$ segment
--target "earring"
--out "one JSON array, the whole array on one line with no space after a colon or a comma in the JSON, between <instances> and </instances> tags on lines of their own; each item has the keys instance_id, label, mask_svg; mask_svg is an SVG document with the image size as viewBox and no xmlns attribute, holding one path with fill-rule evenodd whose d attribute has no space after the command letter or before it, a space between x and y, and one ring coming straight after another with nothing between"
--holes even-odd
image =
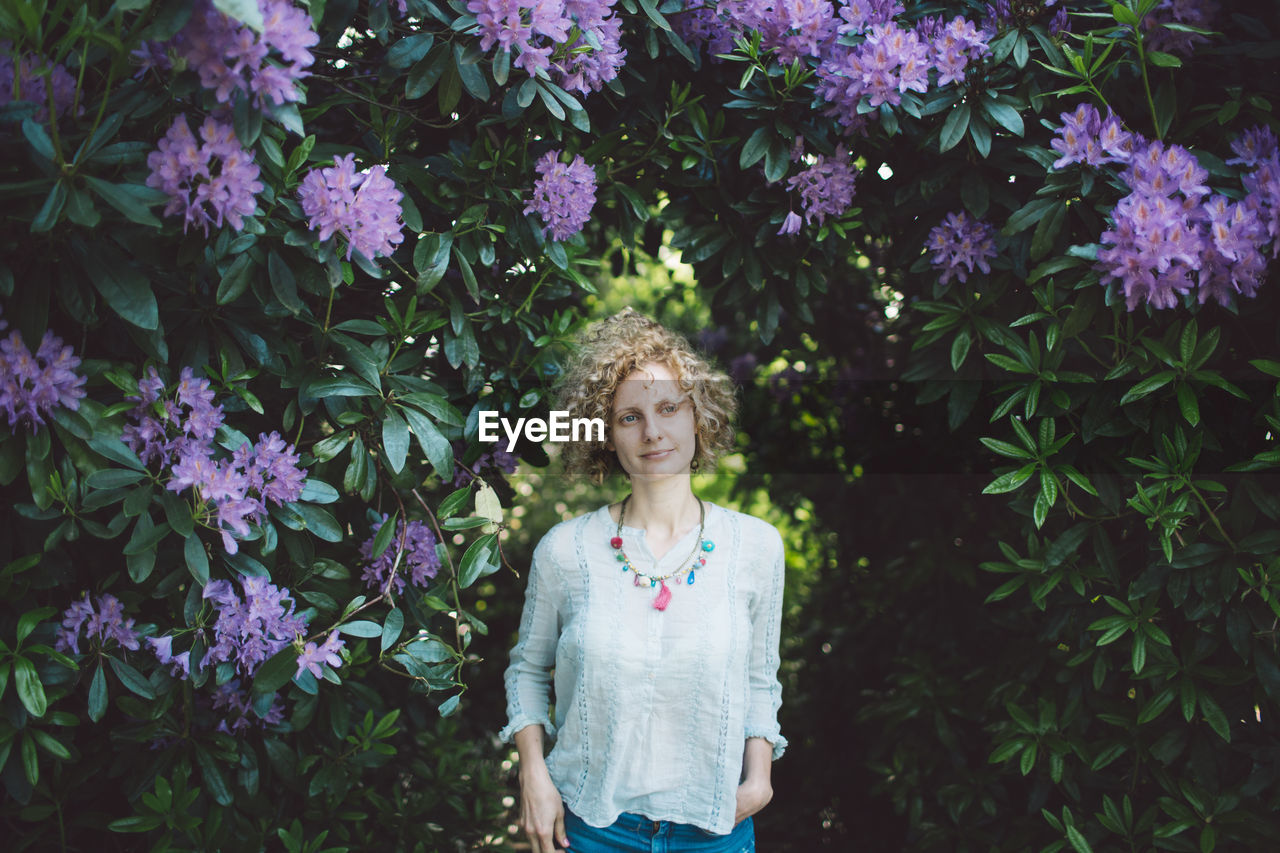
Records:
<instances>
[{"instance_id":1,"label":"earring","mask_svg":"<svg viewBox=\"0 0 1280 853\"><path fill-rule=\"evenodd\" d=\"M694 458L690 464L691 471L696 472L700 467L700 459Z\"/></svg>"}]
</instances>

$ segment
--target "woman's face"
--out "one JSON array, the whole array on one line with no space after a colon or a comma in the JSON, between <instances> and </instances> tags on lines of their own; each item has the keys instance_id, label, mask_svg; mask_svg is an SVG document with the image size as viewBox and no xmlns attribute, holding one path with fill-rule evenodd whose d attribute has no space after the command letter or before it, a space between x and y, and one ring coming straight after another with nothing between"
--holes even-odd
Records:
<instances>
[{"instance_id":1,"label":"woman's face","mask_svg":"<svg viewBox=\"0 0 1280 853\"><path fill-rule=\"evenodd\" d=\"M621 381L615 394L610 423L610 439L606 447L616 452L621 467L633 478L658 478L689 473L696 448L696 429L693 400L679 386L675 376L665 364L653 362L644 364Z\"/></svg>"}]
</instances>

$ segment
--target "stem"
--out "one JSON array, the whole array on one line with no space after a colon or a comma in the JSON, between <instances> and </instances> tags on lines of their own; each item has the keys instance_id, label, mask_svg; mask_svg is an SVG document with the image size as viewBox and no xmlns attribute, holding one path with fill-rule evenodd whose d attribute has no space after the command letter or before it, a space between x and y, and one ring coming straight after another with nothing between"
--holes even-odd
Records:
<instances>
[{"instance_id":1,"label":"stem","mask_svg":"<svg viewBox=\"0 0 1280 853\"><path fill-rule=\"evenodd\" d=\"M457 569L447 548L446 555L449 559L450 577L450 585L453 595L455 610L455 638L458 650L461 654L463 644L460 593ZM438 542L444 542L445 538L434 514L426 502L415 487L411 492L422 507L435 531ZM466 657L459 660L459 677L461 674L461 667Z\"/></svg>"},{"instance_id":2,"label":"stem","mask_svg":"<svg viewBox=\"0 0 1280 853\"><path fill-rule=\"evenodd\" d=\"M1219 533L1231 548L1233 552L1237 550L1237 546L1225 530L1219 519L1201 493L1187 477L1180 475L1179 478L1184 485L1188 487L1209 516Z\"/></svg>"},{"instance_id":3,"label":"stem","mask_svg":"<svg viewBox=\"0 0 1280 853\"><path fill-rule=\"evenodd\" d=\"M1141 70L1145 97L1150 111L1157 140L1162 141L1162 134L1151 91L1147 66L1145 59L1145 52L1143 48L1143 39L1140 31L1141 21L1139 25L1134 27L1134 43L1137 49L1139 62Z\"/></svg>"}]
</instances>

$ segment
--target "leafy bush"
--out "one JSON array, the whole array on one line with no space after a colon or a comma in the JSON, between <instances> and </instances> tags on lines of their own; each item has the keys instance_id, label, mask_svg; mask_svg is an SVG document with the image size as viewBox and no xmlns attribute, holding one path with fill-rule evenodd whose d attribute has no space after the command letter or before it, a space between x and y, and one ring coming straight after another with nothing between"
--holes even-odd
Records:
<instances>
[{"instance_id":1,"label":"leafy bush","mask_svg":"<svg viewBox=\"0 0 1280 853\"><path fill-rule=\"evenodd\" d=\"M1276 507L1265 477L1275 421L1264 277L1280 208L1271 121L1270 32L1242 11L1138 0L1074 4L874 3L686 6L677 0L550 4L516 26L489 2L220 0L8 4L0 12L4 223L0 481L11 507L4 539L0 749L6 816L29 846L73 845L114 832L144 832L155 848L358 846L367 820L405 832L400 846L500 843L499 756L468 722L464 689L474 658L499 655L472 603L474 582L499 570L509 456L476 440L481 409L536 415L605 258L624 272L665 244L693 267L735 375L772 377L756 406L790 407L835 458L802 459L789 424L752 425L747 468L789 509L810 491L815 515L836 530L863 473L849 421L874 404L941 401L965 462L985 448L1016 463L988 488L1014 495L985 568L1011 577L990 596L1002 625L1040 630L1037 651L988 645L977 697L949 688L934 717L964 719L965 738L912 729L910 743L950 745L949 767L928 746L899 751L882 789L909 814L909 844L1129 844L1180 849L1266 844L1276 660L1269 637ZM883 334L908 334L915 355L899 387L864 392L880 375L861 360L895 346ZM882 670L902 690L864 712L873 727L931 681ZM842 475L829 490L786 475L816 463ZM1034 778L1029 811L1009 788ZM543 450L524 445L519 458L541 466ZM913 623L901 659L927 632Z\"/></svg>"}]
</instances>

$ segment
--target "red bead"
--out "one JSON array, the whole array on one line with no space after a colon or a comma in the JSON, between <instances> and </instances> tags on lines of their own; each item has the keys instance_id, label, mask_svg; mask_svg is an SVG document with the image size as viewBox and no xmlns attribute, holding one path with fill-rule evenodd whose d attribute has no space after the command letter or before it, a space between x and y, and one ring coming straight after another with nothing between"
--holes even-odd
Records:
<instances>
[{"instance_id":1,"label":"red bead","mask_svg":"<svg viewBox=\"0 0 1280 853\"><path fill-rule=\"evenodd\" d=\"M623 542L622 538L614 536L610 541L611 546L615 549L621 549Z\"/></svg>"}]
</instances>

